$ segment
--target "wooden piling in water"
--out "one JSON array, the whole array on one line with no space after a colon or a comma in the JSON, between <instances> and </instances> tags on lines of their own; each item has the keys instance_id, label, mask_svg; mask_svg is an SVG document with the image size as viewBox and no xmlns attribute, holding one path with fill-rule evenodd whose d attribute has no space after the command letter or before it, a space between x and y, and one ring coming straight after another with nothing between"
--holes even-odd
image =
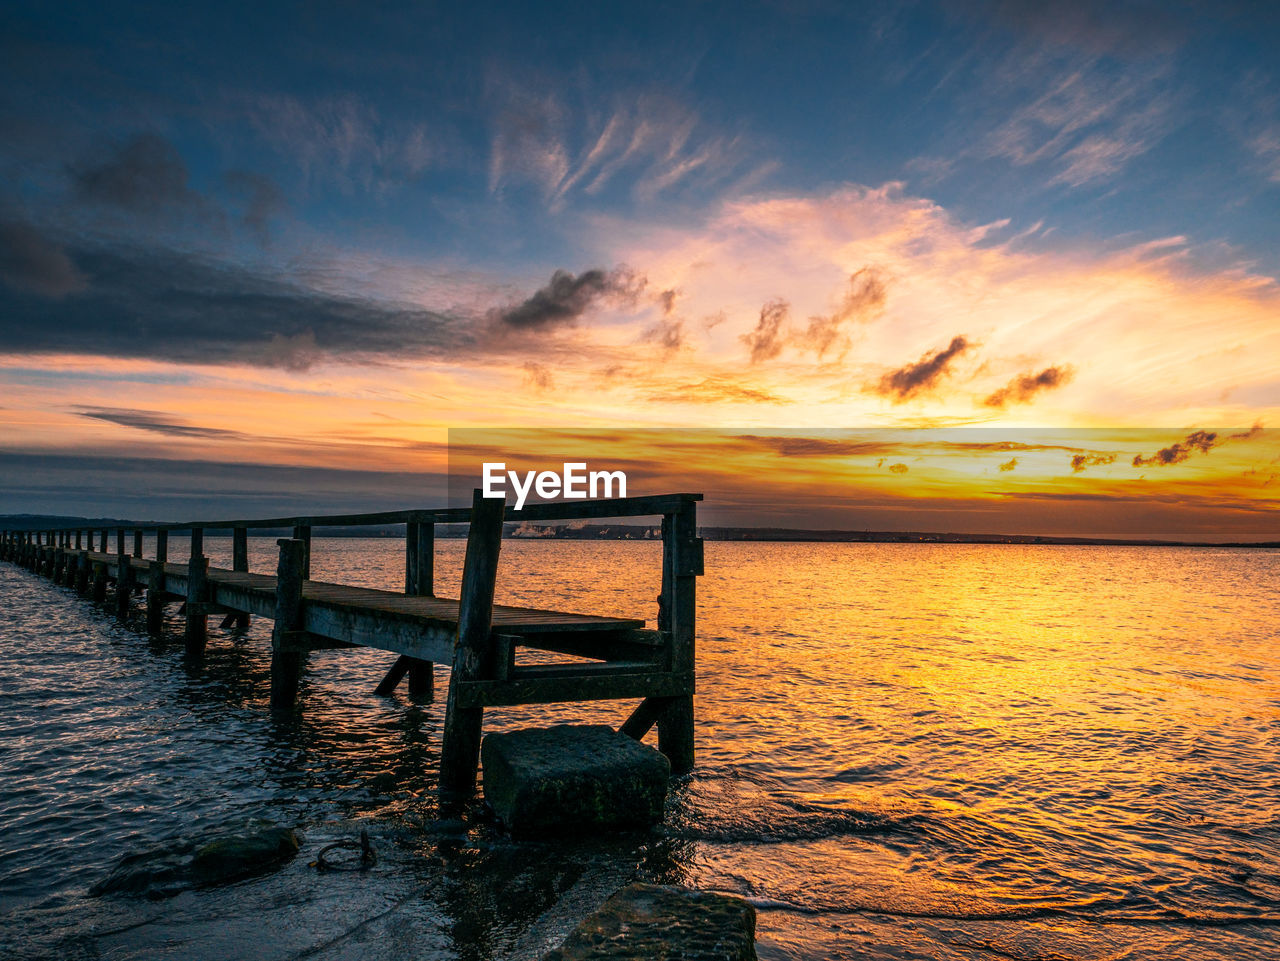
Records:
<instances>
[{"instance_id":1,"label":"wooden piling in water","mask_svg":"<svg viewBox=\"0 0 1280 961\"><path fill-rule=\"evenodd\" d=\"M410 522L406 529L406 579L405 594L412 596L434 596L434 522ZM434 700L434 664L430 661L410 657L408 668L408 684L410 697L429 700Z\"/></svg>"},{"instance_id":2,"label":"wooden piling in water","mask_svg":"<svg viewBox=\"0 0 1280 961\"><path fill-rule=\"evenodd\" d=\"M164 605L166 600L165 583L165 566L163 561L157 559L150 562L148 573L148 581L146 603L146 620L148 634L154 637L162 637L163 629Z\"/></svg>"},{"instance_id":3,"label":"wooden piling in water","mask_svg":"<svg viewBox=\"0 0 1280 961\"><path fill-rule=\"evenodd\" d=\"M410 521L406 526L405 594L409 596L434 596L434 522ZM412 698L434 700L434 662L401 654L375 689L375 693L381 696L390 696L407 673L409 679L409 693Z\"/></svg>"},{"instance_id":4,"label":"wooden piling in water","mask_svg":"<svg viewBox=\"0 0 1280 961\"><path fill-rule=\"evenodd\" d=\"M246 527L238 526L233 528L233 559L232 570L240 572L249 572L248 555L248 531ZM227 614L221 625L222 628L234 628L241 631L247 630L250 623L250 615L245 612L232 612Z\"/></svg>"},{"instance_id":5,"label":"wooden piling in water","mask_svg":"<svg viewBox=\"0 0 1280 961\"><path fill-rule=\"evenodd\" d=\"M194 527L191 531L191 549L188 566L184 637L185 651L188 658L198 659L203 657L207 641L207 620L206 587L208 560L203 554L203 529Z\"/></svg>"},{"instance_id":6,"label":"wooden piling in water","mask_svg":"<svg viewBox=\"0 0 1280 961\"><path fill-rule=\"evenodd\" d=\"M473 499L459 603L458 625L447 704L441 758L441 794L452 800L460 800L474 794L482 734L483 706L463 706L458 703L458 682L488 677L492 652L490 642L493 604L506 498L486 498L476 489Z\"/></svg>"},{"instance_id":7,"label":"wooden piling in water","mask_svg":"<svg viewBox=\"0 0 1280 961\"><path fill-rule=\"evenodd\" d=\"M271 692L271 707L280 710L291 709L295 704L305 653L305 642L302 597L307 544L300 539L278 539L279 553L276 584L275 621L272 637Z\"/></svg>"},{"instance_id":8,"label":"wooden piling in water","mask_svg":"<svg viewBox=\"0 0 1280 961\"><path fill-rule=\"evenodd\" d=\"M105 602L107 583L106 563L100 562L94 562L92 566L92 582L91 595L93 603L100 604Z\"/></svg>"},{"instance_id":9,"label":"wooden piling in water","mask_svg":"<svg viewBox=\"0 0 1280 961\"><path fill-rule=\"evenodd\" d=\"M294 526L293 539L303 542L302 576L303 580L309 580L311 575L311 549L312 529L310 524L300 524Z\"/></svg>"},{"instance_id":10,"label":"wooden piling in water","mask_svg":"<svg viewBox=\"0 0 1280 961\"><path fill-rule=\"evenodd\" d=\"M116 615L119 620L126 621L129 613L130 599L133 593L134 581L134 572L130 557L122 551L117 554L116 599ZM118 540L118 544L123 548L123 531Z\"/></svg>"}]
</instances>

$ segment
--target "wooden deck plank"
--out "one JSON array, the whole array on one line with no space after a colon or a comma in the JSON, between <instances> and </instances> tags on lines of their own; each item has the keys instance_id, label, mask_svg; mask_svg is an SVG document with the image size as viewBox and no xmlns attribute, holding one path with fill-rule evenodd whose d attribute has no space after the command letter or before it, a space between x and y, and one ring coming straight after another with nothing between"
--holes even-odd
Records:
<instances>
[{"instance_id":1,"label":"wooden deck plank","mask_svg":"<svg viewBox=\"0 0 1280 961\"><path fill-rule=\"evenodd\" d=\"M437 629L456 630L459 605L458 599L426 596L413 596L395 592L310 580L303 582L303 600L313 605L321 605L417 623ZM610 617L505 605L494 605L492 628L503 633L526 634L642 629L646 623L640 619ZM208 582L216 594L245 594L247 612L267 617L274 604L276 580L274 575L209 567ZM175 590L185 587L188 570L185 564L165 563L166 589ZM90 560L107 564L113 575L119 555L90 552ZM142 558L128 558L130 565L139 570L149 569L150 561ZM218 596L218 602L232 608L225 597Z\"/></svg>"}]
</instances>

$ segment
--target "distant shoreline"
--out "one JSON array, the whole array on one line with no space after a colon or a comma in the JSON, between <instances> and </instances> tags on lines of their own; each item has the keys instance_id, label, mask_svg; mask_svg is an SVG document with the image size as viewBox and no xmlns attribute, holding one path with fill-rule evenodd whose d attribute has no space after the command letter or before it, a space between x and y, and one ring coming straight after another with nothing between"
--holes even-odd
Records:
<instances>
[{"instance_id":1,"label":"distant shoreline","mask_svg":"<svg viewBox=\"0 0 1280 961\"><path fill-rule=\"evenodd\" d=\"M1280 549L1280 541L1210 541L1069 536L913 531L886 531L753 527L700 526L699 534L705 541L821 543L904 543L1183 547ZM658 525L611 524L564 525L513 523L504 526L504 538L520 540L655 540L661 538ZM87 529L127 527L155 522L108 518L26 515L0 515L0 530L29 530L83 526ZM365 537L405 538L404 525L379 525L366 527L315 527L311 535L318 538ZM435 535L441 539L465 539L466 524L439 524ZM253 531L255 537L291 536L289 528ZM230 536L231 529L205 528L206 536Z\"/></svg>"}]
</instances>

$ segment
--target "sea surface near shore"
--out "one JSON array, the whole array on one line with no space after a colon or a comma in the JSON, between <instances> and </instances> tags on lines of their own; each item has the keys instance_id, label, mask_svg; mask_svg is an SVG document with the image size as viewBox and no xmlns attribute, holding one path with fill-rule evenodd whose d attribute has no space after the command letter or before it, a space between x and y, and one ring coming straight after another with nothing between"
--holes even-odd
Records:
<instances>
[{"instance_id":1,"label":"sea surface near shore","mask_svg":"<svg viewBox=\"0 0 1280 961\"><path fill-rule=\"evenodd\" d=\"M257 621L243 637L213 628L205 664L187 666L172 609L169 638L159 643L28 572L0 562L0 955L18 958L534 958L616 887L635 877L742 894L759 908L759 955L766 959L844 958L1261 959L1280 954L1280 552L1236 549L1001 545L709 543L699 602L697 771L673 787L666 824L653 835L530 845L506 841L476 805L461 823L438 823L434 795L447 672L439 667L435 703L371 694L393 656L368 650L313 653L296 718L273 718L267 708L270 621ZM660 544L616 541L504 541L498 598L506 602L654 619ZM303 854L277 874L160 901L85 896L125 853L263 818L301 827ZM314 542L313 577L394 589L403 586L403 540L342 538ZM569 720L619 722L631 705L607 703L489 711L487 731ZM381 853L373 871L321 874L308 865L322 844L355 835L365 826ZM438 543L438 591L456 592L464 542ZM274 540L250 541L254 569L274 570ZM212 537L205 550L229 567L230 541Z\"/></svg>"}]
</instances>

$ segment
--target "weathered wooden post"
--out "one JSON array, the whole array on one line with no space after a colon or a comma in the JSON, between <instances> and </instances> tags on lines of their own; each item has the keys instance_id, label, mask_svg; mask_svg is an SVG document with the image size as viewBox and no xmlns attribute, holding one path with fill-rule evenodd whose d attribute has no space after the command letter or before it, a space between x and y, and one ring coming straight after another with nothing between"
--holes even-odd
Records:
<instances>
[{"instance_id":1,"label":"weathered wooden post","mask_svg":"<svg viewBox=\"0 0 1280 961\"><path fill-rule=\"evenodd\" d=\"M106 563L101 561L94 561L92 571L92 584L91 595L93 603L100 604L105 602L107 583Z\"/></svg>"},{"instance_id":2,"label":"weathered wooden post","mask_svg":"<svg viewBox=\"0 0 1280 961\"><path fill-rule=\"evenodd\" d=\"M168 532L168 528L159 528L156 533L156 550L155 559L163 563L167 563Z\"/></svg>"},{"instance_id":3,"label":"weathered wooden post","mask_svg":"<svg viewBox=\"0 0 1280 961\"><path fill-rule=\"evenodd\" d=\"M87 551L82 550L78 552L77 565L75 575L75 589L78 594L82 596L87 595L91 570Z\"/></svg>"},{"instance_id":4,"label":"weathered wooden post","mask_svg":"<svg viewBox=\"0 0 1280 961\"><path fill-rule=\"evenodd\" d=\"M409 521L406 532L406 582L405 593L412 596L432 596L434 592L434 522ZM410 696L434 700L434 663L411 657L408 670Z\"/></svg>"},{"instance_id":5,"label":"weathered wooden post","mask_svg":"<svg viewBox=\"0 0 1280 961\"><path fill-rule=\"evenodd\" d=\"M450 801L462 800L474 793L482 737L483 708L458 706L458 683L480 679L492 673L491 621L506 498L486 498L476 489L473 498L461 590L457 636L447 702L441 761L441 794Z\"/></svg>"},{"instance_id":6,"label":"weathered wooden post","mask_svg":"<svg viewBox=\"0 0 1280 961\"><path fill-rule=\"evenodd\" d=\"M154 637L162 637L165 596L165 565L162 560L156 559L149 564L146 603L146 620L148 633Z\"/></svg>"},{"instance_id":7,"label":"weathered wooden post","mask_svg":"<svg viewBox=\"0 0 1280 961\"><path fill-rule=\"evenodd\" d=\"M78 529L75 532L75 550L78 551L82 550L82 530Z\"/></svg>"},{"instance_id":8,"label":"weathered wooden post","mask_svg":"<svg viewBox=\"0 0 1280 961\"><path fill-rule=\"evenodd\" d=\"M277 573L275 617L272 637L271 704L273 709L291 709L295 703L306 649L302 595L306 549L305 541L294 538L278 540L279 554Z\"/></svg>"},{"instance_id":9,"label":"weathered wooden post","mask_svg":"<svg viewBox=\"0 0 1280 961\"><path fill-rule=\"evenodd\" d=\"M663 533L664 537L663 608L660 612L659 628L671 633L671 671L693 675L695 667L696 577L702 573L702 542L697 538L696 505L688 501L675 514L664 517ZM670 698L657 720L659 749L671 762L673 773L682 775L692 769L694 761L694 715L692 694Z\"/></svg>"},{"instance_id":10,"label":"weathered wooden post","mask_svg":"<svg viewBox=\"0 0 1280 961\"><path fill-rule=\"evenodd\" d=\"M703 543L697 536L696 503L687 501L677 512L664 515L662 527L663 547L662 591L659 597L658 626L668 640L668 670L685 674L692 680L695 675L696 577L703 573ZM694 722L693 699L691 695L648 697L638 706L619 729L639 741L657 723L659 748L671 762L673 773L679 774L691 771L694 760Z\"/></svg>"},{"instance_id":11,"label":"weathered wooden post","mask_svg":"<svg viewBox=\"0 0 1280 961\"><path fill-rule=\"evenodd\" d=\"M406 529L406 561L405 594L409 596L434 596L434 522L408 521ZM375 690L376 695L389 696L405 675L409 674L409 692L411 697L434 699L434 664L429 661L401 655Z\"/></svg>"},{"instance_id":12,"label":"weathered wooden post","mask_svg":"<svg viewBox=\"0 0 1280 961\"><path fill-rule=\"evenodd\" d=\"M203 657L207 641L207 623L206 588L208 560L203 554L203 528L191 528L191 548L188 569L184 640L186 656L196 659Z\"/></svg>"},{"instance_id":13,"label":"weathered wooden post","mask_svg":"<svg viewBox=\"0 0 1280 961\"><path fill-rule=\"evenodd\" d=\"M233 532L233 570L239 572L248 572L249 568L248 560L247 527L234 527ZM238 630L245 630L249 627L250 621L249 614L245 612L230 612L224 619L221 625L224 628L233 627Z\"/></svg>"},{"instance_id":14,"label":"weathered wooden post","mask_svg":"<svg viewBox=\"0 0 1280 961\"><path fill-rule=\"evenodd\" d=\"M293 530L293 538L302 542L304 546L304 550L302 566L302 576L304 580L310 580L311 566L312 529L310 524L296 524Z\"/></svg>"},{"instance_id":15,"label":"weathered wooden post","mask_svg":"<svg viewBox=\"0 0 1280 961\"><path fill-rule=\"evenodd\" d=\"M116 612L118 619L124 621L128 618L130 599L133 593L134 581L134 573L130 557L124 551L124 544L123 531L118 531L117 544Z\"/></svg>"},{"instance_id":16,"label":"weathered wooden post","mask_svg":"<svg viewBox=\"0 0 1280 961\"><path fill-rule=\"evenodd\" d=\"M140 559L143 555L143 531L140 529L135 529L133 537L133 547L132 556Z\"/></svg>"}]
</instances>

